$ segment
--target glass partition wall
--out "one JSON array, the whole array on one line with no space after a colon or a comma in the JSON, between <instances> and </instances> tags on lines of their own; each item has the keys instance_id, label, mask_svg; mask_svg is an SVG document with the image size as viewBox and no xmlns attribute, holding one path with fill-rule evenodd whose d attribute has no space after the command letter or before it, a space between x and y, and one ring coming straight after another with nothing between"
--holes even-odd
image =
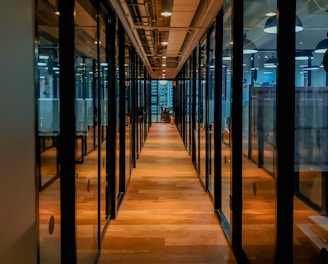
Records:
<instances>
[{"instance_id":1,"label":"glass partition wall","mask_svg":"<svg viewBox=\"0 0 328 264\"><path fill-rule=\"evenodd\" d=\"M223 46L222 55L222 67L221 71L222 79L221 90L222 88L221 99L221 208L223 215L223 222L230 224L230 202L231 178L231 128L230 124L231 118L231 98L232 88L231 84L232 72L232 52L231 17L231 1L226 1L226 2L223 8L223 27L222 48ZM226 236L230 238L230 235Z\"/></svg>"},{"instance_id":2,"label":"glass partition wall","mask_svg":"<svg viewBox=\"0 0 328 264\"><path fill-rule=\"evenodd\" d=\"M108 186L106 177L107 151L106 152L108 125L108 103L109 85L108 80L109 76L109 72L106 53L106 46L107 46L105 33L106 31L106 22L105 24L106 15L101 12L99 17L97 31L99 35L98 52L98 60L100 64L98 66L98 76L99 82L98 86L99 94L98 102L99 106L98 114L100 117L99 124L100 122L100 130L98 131L99 143L98 155L99 157L98 165L99 177L99 181L100 192L99 190L100 204L99 206L100 210L100 220L99 218L100 228L101 232L104 231L107 221L109 217L108 208L107 196L108 192Z\"/></svg>"},{"instance_id":3,"label":"glass partition wall","mask_svg":"<svg viewBox=\"0 0 328 264\"><path fill-rule=\"evenodd\" d=\"M320 252L326 252L327 247L324 241L327 232L326 225L327 205L326 184L326 164L327 156L326 135L327 125L325 120L327 76L323 63L327 45L325 22L322 2L310 2L297 1L297 7L295 17L295 34L296 38L295 47L295 95L294 148L294 165L294 175L279 175L276 170L277 166L276 143L277 111L277 85L286 89L282 83L277 83L277 72L279 65L277 58L277 31L276 14L277 2L272 0L259 3L246 0L244 4L244 39L243 62L242 105L242 129L243 163L242 170L243 188L242 195L243 199L242 220L242 247L250 263L261 262L273 263L277 256L275 251L276 234L282 231L277 229L277 205L277 195L282 195L281 190L277 192L277 177L294 177L294 215L293 242L294 248L293 263L320 263Z\"/></svg>"},{"instance_id":4,"label":"glass partition wall","mask_svg":"<svg viewBox=\"0 0 328 264\"><path fill-rule=\"evenodd\" d=\"M251 263L274 263L275 255L275 223L276 219L275 202L275 180L273 176L273 171L275 143L275 121L274 117L275 109L276 68L277 64L276 53L276 34L268 32L266 26L266 21L273 19L276 13L277 5L276 0L269 0L258 2L244 0L243 57L243 69L242 84L240 84L242 109L242 194L243 201L242 208L242 247L247 257Z\"/></svg>"},{"instance_id":5,"label":"glass partition wall","mask_svg":"<svg viewBox=\"0 0 328 264\"><path fill-rule=\"evenodd\" d=\"M211 27L209 31L208 40L209 40L208 49L208 72L207 76L208 84L208 116L207 120L208 124L207 126L208 134L208 141L207 145L208 147L207 151L208 155L208 171L207 169L208 184L207 188L210 193L214 198L214 178L215 172L214 167L214 135L215 131L214 120L214 107L215 75L215 27Z\"/></svg>"},{"instance_id":6,"label":"glass partition wall","mask_svg":"<svg viewBox=\"0 0 328 264\"><path fill-rule=\"evenodd\" d=\"M125 48L125 62L124 66L125 70L125 99L124 97L125 103L125 157L125 173L126 181L125 179L126 186L129 181L132 169L132 161L131 142L132 138L131 127L131 101L130 103L131 97L130 91L131 89L131 59L129 55L130 55L130 47L126 45Z\"/></svg>"},{"instance_id":7,"label":"glass partition wall","mask_svg":"<svg viewBox=\"0 0 328 264\"><path fill-rule=\"evenodd\" d=\"M192 103L192 92L191 87L192 89L191 82L192 84L191 64L191 59L190 59L186 62L185 69L186 76L185 79L185 106L185 115L186 131L185 133L186 137L185 144L188 154L191 155L191 123Z\"/></svg>"},{"instance_id":8,"label":"glass partition wall","mask_svg":"<svg viewBox=\"0 0 328 264\"><path fill-rule=\"evenodd\" d=\"M199 45L198 45L194 54L195 58L194 59L195 64L194 67L194 73L195 71L194 77L195 79L193 91L195 91L195 96L194 94L195 100L195 126L193 131L193 135L195 144L195 154L194 165L196 169L197 173L199 173L200 169L200 154L199 156L200 150L200 125L201 115L200 98L199 100L200 92L200 50Z\"/></svg>"},{"instance_id":9,"label":"glass partition wall","mask_svg":"<svg viewBox=\"0 0 328 264\"><path fill-rule=\"evenodd\" d=\"M199 50L200 54L199 83L199 110L198 114L199 122L199 175L205 187L206 185L206 167L207 159L206 153L207 127L206 129L207 121L206 123L207 115L207 81L206 83L207 77L207 39L206 34L203 39L200 43Z\"/></svg>"},{"instance_id":10,"label":"glass partition wall","mask_svg":"<svg viewBox=\"0 0 328 264\"><path fill-rule=\"evenodd\" d=\"M58 156L58 138L60 129L59 110L59 102L60 98L59 89L59 58L58 35L58 17L55 13L58 9L46 1L38 1L36 13L37 28L36 37L36 91L35 90L36 98L37 131L36 148L37 174L39 185L39 222L39 255L40 263L60 263L61 253L61 224L60 201L59 163Z\"/></svg>"},{"instance_id":11,"label":"glass partition wall","mask_svg":"<svg viewBox=\"0 0 328 264\"><path fill-rule=\"evenodd\" d=\"M285 259L288 263L320 263L327 255L327 177L327 124L326 119L328 75L327 70L328 45L325 6L325 1L298 1L295 17L296 54L286 53L290 45L283 37L287 32L293 41L292 31L294 26L289 18L290 11L294 6L274 0L258 1L243 0L244 8L233 6L234 1L226 1L223 8L222 69L215 69L215 48L219 46L212 43L215 34L210 27L195 49L191 58L195 64L190 77L195 85L192 90L194 94L191 114L192 126L192 160L203 184L214 198L214 203L220 201L220 222L239 259L244 263L275 263ZM215 122L216 128L221 127L221 140L220 144L221 172L214 173L211 132L215 132L212 117L215 106L211 100L216 87L222 87L220 102L220 127ZM176 101L180 102L183 95L188 108L188 94L186 82L188 62L177 79ZM291 98L291 93L295 100L295 120L291 120L284 110L293 102L281 100L285 97ZM285 84L294 80L292 68L290 77L285 70L295 58L295 94L290 84ZM188 114L184 117L177 116L178 128L188 124ZM212 188L217 176L220 179L220 194L216 194ZM235 33L231 28L238 27L240 14L244 16L241 32ZM222 84L213 82L212 70L222 78ZM277 28L277 15L283 22L278 33ZM188 146L188 140L180 129L181 136ZM285 160L295 169L291 169L284 164ZM187 109L179 109L179 114L186 113ZM276 13L279 4L280 14ZM292 247L295 252L290 256ZM287 246L280 246L287 241ZM287 156L286 152L295 154ZM294 129L290 129L293 121ZM239 208L239 198L242 202ZM218 201L216 195L220 195ZM240 56L241 60L235 58Z\"/></svg>"},{"instance_id":12,"label":"glass partition wall","mask_svg":"<svg viewBox=\"0 0 328 264\"><path fill-rule=\"evenodd\" d=\"M326 1L310 1L304 4L303 1L297 0L296 13L299 24L303 29L296 33L295 76L295 146L294 153L295 185L296 196L294 200L294 241L306 241L302 244L294 243L294 250L295 262L302 257L309 263L320 263L319 252L326 256L328 248L326 242L328 232L326 227L328 223L327 216L327 162L328 158L327 149L328 125L327 127L328 85L327 60L324 66L324 56L327 56L328 41L327 34L327 5ZM305 252L300 257L298 252Z\"/></svg>"},{"instance_id":13,"label":"glass partition wall","mask_svg":"<svg viewBox=\"0 0 328 264\"><path fill-rule=\"evenodd\" d=\"M101 89L104 85L101 74L100 50L105 47L104 27L100 27L98 18L100 18L97 9L90 4L77 1L75 3L75 64L76 100L75 104L76 118L76 143L77 153L79 153L79 149L78 139L81 138L83 161L77 160L76 169L76 212L77 258L79 263L91 263L97 254L98 246L98 192L100 191L98 187L101 183L99 163L101 163L101 141L102 137L101 114L101 100L103 96L103 90ZM103 56L102 60L106 60Z\"/></svg>"},{"instance_id":14,"label":"glass partition wall","mask_svg":"<svg viewBox=\"0 0 328 264\"><path fill-rule=\"evenodd\" d=\"M82 1L75 1L75 85L74 89L75 99L75 174L76 237L77 263L94 263L100 247L101 232L105 227L108 217L108 205L106 201L108 194L106 175L106 140L108 121L108 67L106 55L106 39L105 35L106 25L106 14L88 2ZM58 22L59 18L57 2L39 0L37 6L37 49L36 82L38 134L37 152L39 188L39 253L40 263L61 263L61 240L66 238L61 236L60 225L61 216L60 201L60 181L59 174L60 168L58 152L58 136L60 132L59 112L66 109L60 109L59 78L60 74Z\"/></svg>"}]
</instances>

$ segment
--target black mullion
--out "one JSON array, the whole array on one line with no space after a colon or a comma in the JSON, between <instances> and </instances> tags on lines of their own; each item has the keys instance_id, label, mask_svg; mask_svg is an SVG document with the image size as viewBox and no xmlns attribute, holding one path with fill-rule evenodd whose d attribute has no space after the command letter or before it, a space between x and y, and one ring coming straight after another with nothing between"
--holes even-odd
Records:
<instances>
[{"instance_id":1,"label":"black mullion","mask_svg":"<svg viewBox=\"0 0 328 264\"><path fill-rule=\"evenodd\" d=\"M75 0L59 0L59 45L60 75L60 137L59 146L60 168L60 197L61 201L60 205L61 211L61 263L71 263L73 264L77 262L76 233L76 209L75 198L76 194L75 185L75 87L75 57L74 53L75 51L74 38L75 34L74 11Z\"/></svg>"},{"instance_id":2,"label":"black mullion","mask_svg":"<svg viewBox=\"0 0 328 264\"><path fill-rule=\"evenodd\" d=\"M277 73L277 92L276 96L277 100L276 119L276 190L276 217L275 262L279 263L283 261L287 263L293 263L293 218L294 172L294 131L295 109L295 25L296 1L287 1L277 0L278 16L277 55L279 63Z\"/></svg>"}]
</instances>

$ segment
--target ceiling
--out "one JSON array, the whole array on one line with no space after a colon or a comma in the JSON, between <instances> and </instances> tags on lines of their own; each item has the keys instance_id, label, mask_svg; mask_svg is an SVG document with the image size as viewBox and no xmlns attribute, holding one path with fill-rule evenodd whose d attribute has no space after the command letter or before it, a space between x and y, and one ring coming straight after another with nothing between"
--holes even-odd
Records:
<instances>
[{"instance_id":1,"label":"ceiling","mask_svg":"<svg viewBox=\"0 0 328 264\"><path fill-rule=\"evenodd\" d=\"M152 78L157 79L163 78L168 79L174 79L195 48L197 44L214 20L224 1L220 0L107 0L112 7L122 23L128 36L130 44L134 46ZM328 29L327 20L328 0L297 0L297 14L303 23L304 30L296 34L296 48L313 50L317 43L326 37ZM256 44L258 49L267 50L276 50L276 35L262 32L267 19L265 13L269 7L276 9L276 0L244 0L244 27L245 35ZM87 57L97 58L97 47L94 43L96 32L95 10L89 0L77 0L75 6L76 17L75 15L76 32L75 43L77 51ZM58 17L55 13L57 6L57 0L39 0L37 21L42 45L48 44L58 48ZM101 51L100 57L103 62L105 58L105 26L102 20L100 35ZM164 18L161 14L163 4L167 4L172 1L172 15ZM160 41L167 35L168 45L162 45ZM224 20L231 19L230 8L226 13ZM225 25L225 32L230 32L231 28L226 27L229 23ZM231 40L229 36L225 45L229 45ZM166 54L166 58L161 57ZM167 66L162 66L163 62Z\"/></svg>"},{"instance_id":2,"label":"ceiling","mask_svg":"<svg viewBox=\"0 0 328 264\"><path fill-rule=\"evenodd\" d=\"M199 40L204 34L216 15L219 11L222 5L223 0L108 0L109 4L113 7L116 13L123 25L132 45L134 46L152 78L157 79L161 78L170 79L174 79L197 44ZM96 58L96 50L93 44L95 38L96 30L95 12L91 5L89 0L76 0L75 9L76 36L75 40L76 50L85 55ZM58 15L54 15L57 8L58 0L38 0L38 16L37 20L39 33L43 39L42 44L58 44ZM172 14L169 18L161 16L162 4L169 4L172 8ZM102 26L100 41L105 44L104 26ZM166 34L168 45L162 45L161 42ZM161 58L164 54L167 58ZM162 66L165 62L166 66Z\"/></svg>"},{"instance_id":3,"label":"ceiling","mask_svg":"<svg viewBox=\"0 0 328 264\"><path fill-rule=\"evenodd\" d=\"M161 78L171 79L175 78L177 74L193 50L199 40L205 32L222 6L223 0L108 0L114 8L134 45L147 68L152 78L158 79ZM168 17L161 16L162 8L167 5L172 5L172 15ZM167 37L168 44L164 45L160 42Z\"/></svg>"}]
</instances>

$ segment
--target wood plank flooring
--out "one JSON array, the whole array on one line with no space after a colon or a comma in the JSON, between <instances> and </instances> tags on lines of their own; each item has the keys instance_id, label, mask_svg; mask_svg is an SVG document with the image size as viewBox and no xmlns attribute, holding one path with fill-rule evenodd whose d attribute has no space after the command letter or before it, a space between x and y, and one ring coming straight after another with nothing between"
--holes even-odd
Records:
<instances>
[{"instance_id":1,"label":"wood plank flooring","mask_svg":"<svg viewBox=\"0 0 328 264\"><path fill-rule=\"evenodd\" d=\"M235 259L213 210L213 206L208 194L204 191L175 126L163 124L153 124L139 158L137 162L137 167L133 169L131 179L125 196L118 213L117 219L111 221L105 234L99 263L198 263L236 263Z\"/></svg>"}]
</instances>

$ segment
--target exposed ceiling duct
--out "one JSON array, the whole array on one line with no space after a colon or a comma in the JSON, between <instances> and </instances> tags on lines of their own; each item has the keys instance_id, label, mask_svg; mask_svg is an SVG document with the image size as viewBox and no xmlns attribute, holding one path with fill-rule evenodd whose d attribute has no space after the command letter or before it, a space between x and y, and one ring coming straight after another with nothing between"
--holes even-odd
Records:
<instances>
[{"instance_id":1,"label":"exposed ceiling duct","mask_svg":"<svg viewBox=\"0 0 328 264\"><path fill-rule=\"evenodd\" d=\"M163 78L163 69L166 74L166 79L174 79L184 63L189 56L199 40L213 21L222 6L223 0L209 0L205 1L195 0L132 0L108 0L116 11L123 24L133 44L141 58L146 64L148 71L152 78ZM170 8L172 12L171 16L163 17L160 12L169 10ZM164 38L166 43L162 43ZM164 58L161 56L165 53Z\"/></svg>"}]
</instances>

